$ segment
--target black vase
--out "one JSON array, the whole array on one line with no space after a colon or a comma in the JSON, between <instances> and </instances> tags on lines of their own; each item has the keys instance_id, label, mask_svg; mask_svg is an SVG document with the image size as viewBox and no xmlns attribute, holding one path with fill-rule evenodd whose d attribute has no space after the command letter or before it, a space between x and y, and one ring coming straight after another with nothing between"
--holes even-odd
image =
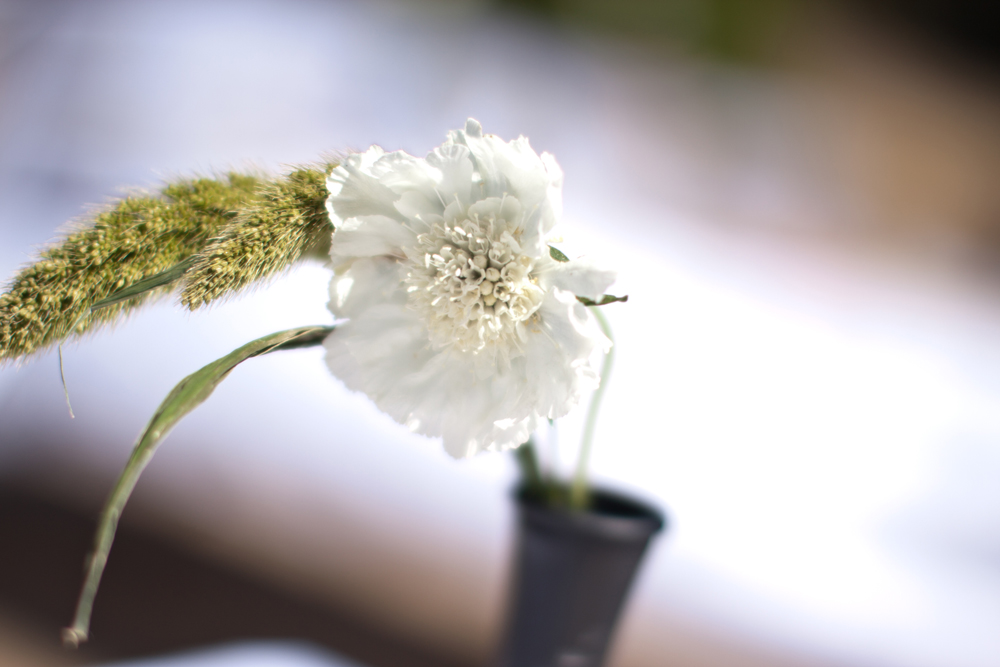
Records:
<instances>
[{"instance_id":1,"label":"black vase","mask_svg":"<svg viewBox=\"0 0 1000 667\"><path fill-rule=\"evenodd\" d=\"M663 515L654 508L611 492L593 491L591 508L585 511L551 508L539 503L536 496L521 490L515 494L519 511L520 534L506 632L499 654L498 667L598 667L602 665L619 612L650 539L666 525Z\"/></svg>"}]
</instances>

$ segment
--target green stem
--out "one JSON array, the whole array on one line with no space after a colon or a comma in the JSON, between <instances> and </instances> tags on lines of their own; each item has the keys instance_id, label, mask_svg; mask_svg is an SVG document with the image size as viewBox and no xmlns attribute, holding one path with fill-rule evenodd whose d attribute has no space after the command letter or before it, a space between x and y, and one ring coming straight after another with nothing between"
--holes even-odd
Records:
<instances>
[{"instance_id":1,"label":"green stem","mask_svg":"<svg viewBox=\"0 0 1000 667\"><path fill-rule=\"evenodd\" d=\"M600 385L593 393L589 407L575 473L570 492L570 506L574 509L581 510L586 509L589 502L589 491L587 481L587 471L597 416L602 398L609 379L614 359L614 351L613 338L609 323L598 307L590 307L602 331L612 342L612 346L605 355L601 370Z\"/></svg>"},{"instance_id":2,"label":"green stem","mask_svg":"<svg viewBox=\"0 0 1000 667\"><path fill-rule=\"evenodd\" d=\"M515 453L521 474L521 483L522 487L528 489L533 493L538 493L544 487L533 439L529 438L529 440L516 449Z\"/></svg>"}]
</instances>

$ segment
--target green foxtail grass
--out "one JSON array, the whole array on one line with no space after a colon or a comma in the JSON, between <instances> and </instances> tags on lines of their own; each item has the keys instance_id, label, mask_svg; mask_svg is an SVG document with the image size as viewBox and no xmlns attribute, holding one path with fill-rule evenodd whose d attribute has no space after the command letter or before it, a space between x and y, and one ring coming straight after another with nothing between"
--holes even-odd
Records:
<instances>
[{"instance_id":1,"label":"green foxtail grass","mask_svg":"<svg viewBox=\"0 0 1000 667\"><path fill-rule=\"evenodd\" d=\"M181 297L183 304L193 310L218 299L232 295L261 280L278 275L305 256L327 257L332 228L325 206L327 195L325 181L327 172L336 165L330 164L322 168L299 168L287 176L263 185L254 201L243 208L210 244L194 258L194 265L185 275L185 284Z\"/></svg>"},{"instance_id":2,"label":"green foxtail grass","mask_svg":"<svg viewBox=\"0 0 1000 667\"><path fill-rule=\"evenodd\" d=\"M0 363L19 360L71 338L119 321L148 300L182 288L182 302L191 310L238 291L258 281L273 277L306 256L324 257L332 230L325 211L325 175L333 163L316 168L300 168L273 181L257 175L234 173L218 178L180 179L164 186L159 193L128 196L93 216L91 225L78 225L60 241L40 253L39 259L16 274L0 297Z\"/></svg>"}]
</instances>

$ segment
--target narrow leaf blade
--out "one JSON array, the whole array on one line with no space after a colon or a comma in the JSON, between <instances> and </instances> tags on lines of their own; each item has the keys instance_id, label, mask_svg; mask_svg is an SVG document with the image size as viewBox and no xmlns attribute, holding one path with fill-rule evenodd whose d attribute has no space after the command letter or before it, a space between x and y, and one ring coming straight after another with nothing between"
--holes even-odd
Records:
<instances>
[{"instance_id":1,"label":"narrow leaf blade","mask_svg":"<svg viewBox=\"0 0 1000 667\"><path fill-rule=\"evenodd\" d=\"M160 442L183 417L206 400L236 366L248 359L275 351L319 344L335 328L330 326L311 326L282 331L256 339L184 378L170 393L160 405L138 440L128 461L103 509L95 536L93 551L89 558L86 576L77 605L73 624L62 631L63 644L76 646L87 639L93 603L113 541L121 513L144 469L148 464Z\"/></svg>"},{"instance_id":2,"label":"narrow leaf blade","mask_svg":"<svg viewBox=\"0 0 1000 667\"><path fill-rule=\"evenodd\" d=\"M159 287L171 284L179 280L194 263L194 257L192 256L157 274L126 287L95 303L91 308L91 312L105 308L125 300L132 298Z\"/></svg>"},{"instance_id":3,"label":"narrow leaf blade","mask_svg":"<svg viewBox=\"0 0 1000 667\"><path fill-rule=\"evenodd\" d=\"M595 301L588 298L587 297L577 296L577 300L586 306L601 306L617 302L628 302L628 295L620 297L608 294L603 295L599 301Z\"/></svg>"}]
</instances>

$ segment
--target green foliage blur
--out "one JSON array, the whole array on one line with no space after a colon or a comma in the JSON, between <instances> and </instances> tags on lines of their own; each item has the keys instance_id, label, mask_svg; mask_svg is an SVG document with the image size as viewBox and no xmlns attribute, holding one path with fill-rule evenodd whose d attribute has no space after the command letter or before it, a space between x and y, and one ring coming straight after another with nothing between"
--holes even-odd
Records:
<instances>
[{"instance_id":1,"label":"green foliage blur","mask_svg":"<svg viewBox=\"0 0 1000 667\"><path fill-rule=\"evenodd\" d=\"M787 28L800 3L795 0L617 0L610 2L603 0L501 0L501 5L543 16L552 21L618 34L626 38L655 43L697 57L732 63L756 63L769 60L773 55L772 47Z\"/></svg>"}]
</instances>

